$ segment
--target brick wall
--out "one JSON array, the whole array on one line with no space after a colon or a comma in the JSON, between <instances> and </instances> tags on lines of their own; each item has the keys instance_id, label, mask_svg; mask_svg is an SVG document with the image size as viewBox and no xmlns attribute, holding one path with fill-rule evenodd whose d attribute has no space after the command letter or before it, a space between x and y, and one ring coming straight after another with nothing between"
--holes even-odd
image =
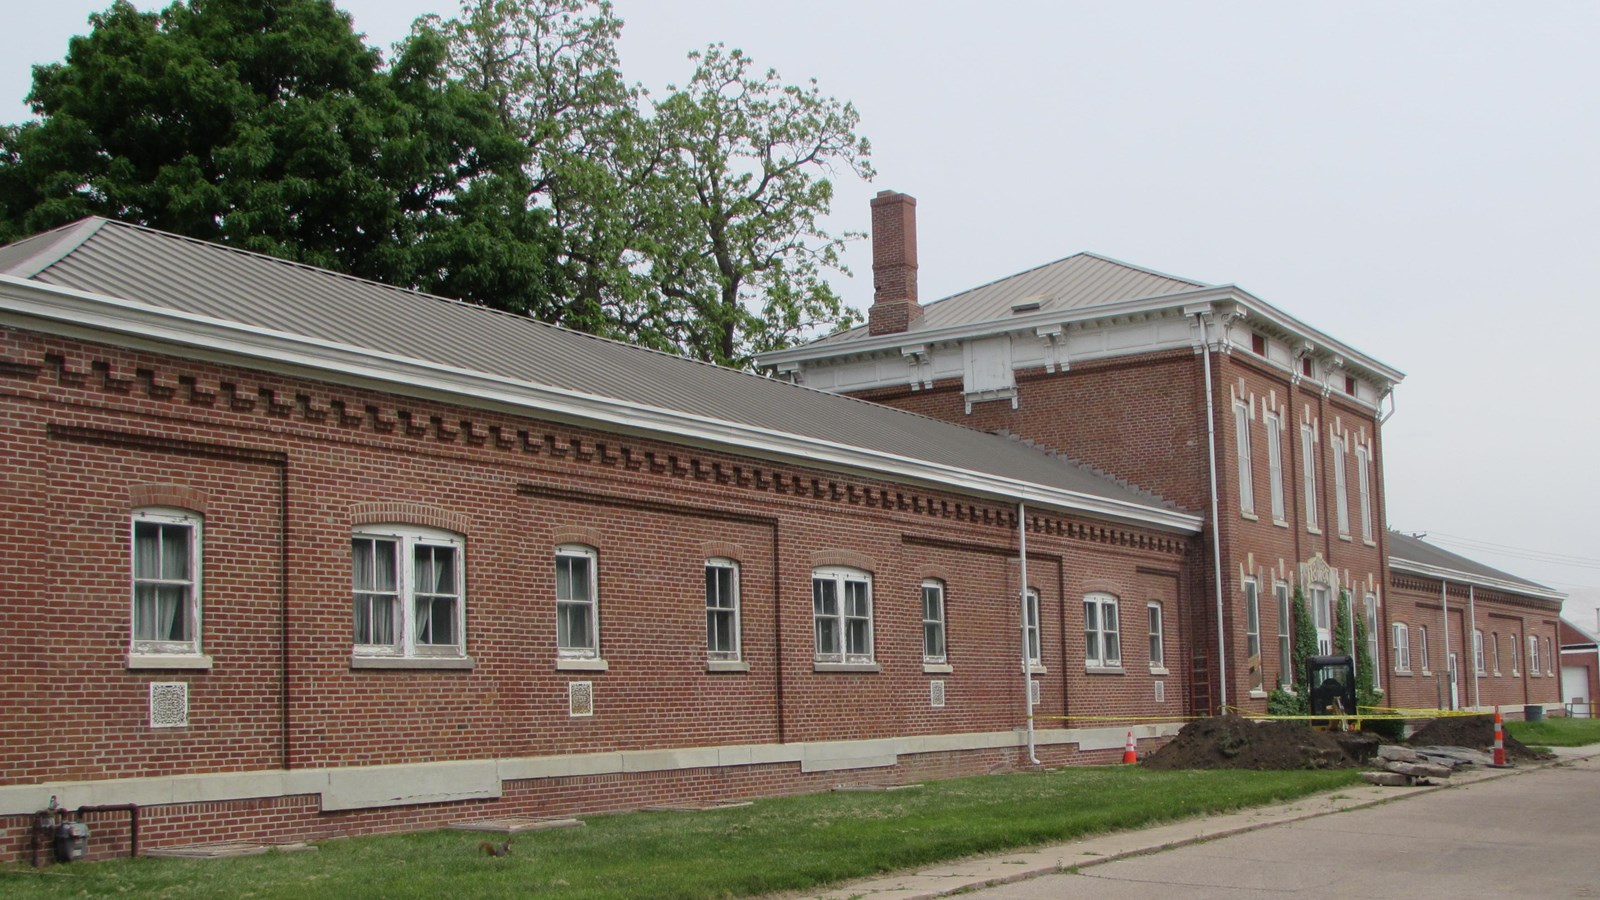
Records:
<instances>
[{"instance_id":1,"label":"brick wall","mask_svg":"<svg viewBox=\"0 0 1600 900\"><path fill-rule=\"evenodd\" d=\"M17 551L0 566L14 590L0 614L9 633L5 698L17 714L0 741L0 786L87 779L540 756L606 751L1006 731L1024 722L1018 649L1015 508L968 497L476 409L10 330L0 331L0 396L9 485L1 527ZM1186 604L1197 550L1185 537L1051 513L1029 513L1030 581L1042 598L1042 716L1176 714L1185 700L1182 668L1157 676L1146 663L1145 602ZM391 514L412 524L451 527L465 539L467 670L369 669L351 666L351 527ZM209 671L129 669L129 512L153 498L204 506L203 650L214 660ZM318 815L293 797L151 811L151 845L223 834L316 834L322 828L386 830L479 815L472 803ZM815 562L844 552L873 574L875 673L815 672L809 574ZM575 672L556 669L553 550L574 533L591 535L598 561L600 651L609 670ZM707 671L702 563L710 555L738 558L746 672ZM712 790L690 773L528 788L530 797L592 797L600 809ZM1122 602L1124 675L1086 675L1081 596L1108 589ZM950 674L922 671L920 583L932 571L947 579ZM744 793L815 789L822 780L759 766L740 776L719 769L701 779ZM188 727L149 728L149 682L184 681L191 687ZM568 716L568 682L594 683L594 716ZM566 801L508 798L495 808L567 812ZM972 772L994 762L975 752L934 768ZM1187 658L1189 636L1180 625L1168 634L1168 658ZM946 681L946 706L930 708L928 681ZM1168 682L1165 702L1154 701L1154 681Z\"/></svg>"}]
</instances>

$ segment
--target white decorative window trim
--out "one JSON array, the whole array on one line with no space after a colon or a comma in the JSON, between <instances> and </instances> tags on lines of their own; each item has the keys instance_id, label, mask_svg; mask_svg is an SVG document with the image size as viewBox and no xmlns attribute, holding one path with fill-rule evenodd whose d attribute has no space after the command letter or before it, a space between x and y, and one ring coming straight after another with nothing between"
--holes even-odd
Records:
<instances>
[{"instance_id":1,"label":"white decorative window trim","mask_svg":"<svg viewBox=\"0 0 1600 900\"><path fill-rule=\"evenodd\" d=\"M595 549L584 545L566 544L555 548L556 583L556 634L558 669L604 670L604 662L601 657L599 636L598 555ZM578 592L574 579L580 560L586 577L582 593ZM579 624L586 633L586 644L577 642L573 626ZM562 587L562 571L567 573L567 588ZM571 665L578 662L589 662L589 666Z\"/></svg>"},{"instance_id":2,"label":"white decorative window trim","mask_svg":"<svg viewBox=\"0 0 1600 900\"><path fill-rule=\"evenodd\" d=\"M1409 627L1404 623L1394 621L1391 625L1391 643L1393 655L1393 668L1395 673L1404 675L1411 674L1411 651L1409 635Z\"/></svg>"},{"instance_id":3,"label":"white decorative window trim","mask_svg":"<svg viewBox=\"0 0 1600 900\"><path fill-rule=\"evenodd\" d=\"M705 596L707 627L707 663L739 663L742 659L742 622L740 572L738 562L725 558L712 558L705 561Z\"/></svg>"},{"instance_id":4,"label":"white decorative window trim","mask_svg":"<svg viewBox=\"0 0 1600 900\"><path fill-rule=\"evenodd\" d=\"M946 600L945 583L938 579L926 579L921 583L920 600L922 609L923 661L925 669L931 665L944 665L948 662Z\"/></svg>"},{"instance_id":5,"label":"white decorative window trim","mask_svg":"<svg viewBox=\"0 0 1600 900\"><path fill-rule=\"evenodd\" d=\"M1084 596L1085 665L1087 669L1104 672L1110 670L1122 671L1122 658L1120 648L1120 619L1117 597L1106 592L1092 592Z\"/></svg>"},{"instance_id":6,"label":"white decorative window trim","mask_svg":"<svg viewBox=\"0 0 1600 900\"><path fill-rule=\"evenodd\" d=\"M129 660L138 659L141 668L200 668L210 664L202 652L203 616L203 517L187 510L167 507L145 507L132 512L129 534L130 560L130 629ZM183 541L185 560L172 571L168 571L165 547L174 539ZM167 603L164 594L181 590L183 597L175 604ZM156 556L140 556L142 545L148 550L153 537ZM173 638L170 631L176 626L186 631L188 638ZM176 664L179 659L193 660L196 665L182 666ZM172 619L165 623L156 622L165 613ZM156 637L163 627L168 636ZM146 542L141 544L141 532Z\"/></svg>"},{"instance_id":7,"label":"white decorative window trim","mask_svg":"<svg viewBox=\"0 0 1600 900\"><path fill-rule=\"evenodd\" d=\"M1253 409L1252 404L1244 399L1238 399L1233 405L1238 486L1240 510L1243 515L1253 518L1255 513L1252 452L1250 426Z\"/></svg>"},{"instance_id":8,"label":"white decorative window trim","mask_svg":"<svg viewBox=\"0 0 1600 900\"><path fill-rule=\"evenodd\" d=\"M874 655L872 577L869 573L849 567L825 566L812 570L814 657L817 671L878 671Z\"/></svg>"},{"instance_id":9,"label":"white decorative window trim","mask_svg":"<svg viewBox=\"0 0 1600 900\"><path fill-rule=\"evenodd\" d=\"M386 669L427 668L470 668L472 663L466 654L466 548L463 536L442 529L394 523L360 525L351 531L352 613L351 668ZM377 634L381 626L375 621L382 597L390 597L390 642L362 641ZM379 548L388 545L394 554L393 585L380 582L379 571L384 565ZM429 636L441 632L454 640L434 643ZM447 607L447 618L435 621L441 602ZM436 577L441 563L449 567L443 578ZM425 574L431 583L420 583L419 576ZM365 604L366 622L361 614Z\"/></svg>"},{"instance_id":10,"label":"white decorative window trim","mask_svg":"<svg viewBox=\"0 0 1600 900\"><path fill-rule=\"evenodd\" d=\"M1167 674L1165 666L1165 655L1164 612L1162 602L1150 600L1147 604L1147 617L1149 641L1149 654L1148 665L1152 673Z\"/></svg>"}]
</instances>

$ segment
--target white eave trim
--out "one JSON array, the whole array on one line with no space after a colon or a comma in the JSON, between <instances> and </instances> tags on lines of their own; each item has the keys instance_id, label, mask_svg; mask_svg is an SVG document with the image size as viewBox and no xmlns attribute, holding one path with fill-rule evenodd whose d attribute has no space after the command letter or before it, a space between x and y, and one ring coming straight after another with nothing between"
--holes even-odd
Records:
<instances>
[{"instance_id":1,"label":"white eave trim","mask_svg":"<svg viewBox=\"0 0 1600 900\"><path fill-rule=\"evenodd\" d=\"M393 393L416 395L420 389L443 394L468 406L497 405L541 417L564 417L667 438L682 443L685 439L747 454L753 450L799 463L845 469L969 493L1187 533L1199 533L1202 518L1158 507L1101 497L729 421L713 419L456 368L320 339L309 338L103 295L0 275L0 310L66 325L62 332L106 332L200 349L227 357L242 357L382 384Z\"/></svg>"},{"instance_id":2,"label":"white eave trim","mask_svg":"<svg viewBox=\"0 0 1600 900\"><path fill-rule=\"evenodd\" d=\"M817 342L760 355L755 359L758 365L789 369L802 362L888 351L910 342L931 344L966 340L1017 332L1031 332L1038 327L1074 324L1122 316L1170 311L1192 314L1189 310L1210 303L1215 308L1227 303L1238 303L1248 320L1255 317L1312 342L1321 351L1343 357L1348 365L1366 369L1394 384L1404 379L1404 373L1361 352L1308 325L1234 285L1222 285L1077 309L1055 310L945 327L894 333L835 343Z\"/></svg>"},{"instance_id":3,"label":"white eave trim","mask_svg":"<svg viewBox=\"0 0 1600 900\"><path fill-rule=\"evenodd\" d=\"M1455 583L1472 585L1558 603L1564 601L1567 595L1559 592L1495 578L1472 574L1448 568L1421 563L1390 556L1390 569L1414 575L1438 579Z\"/></svg>"}]
</instances>

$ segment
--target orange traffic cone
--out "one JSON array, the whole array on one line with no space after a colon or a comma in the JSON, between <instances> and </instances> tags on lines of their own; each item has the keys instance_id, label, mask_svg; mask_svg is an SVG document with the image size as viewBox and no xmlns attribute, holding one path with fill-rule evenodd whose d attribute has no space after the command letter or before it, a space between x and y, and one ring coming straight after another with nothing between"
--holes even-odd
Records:
<instances>
[{"instance_id":1,"label":"orange traffic cone","mask_svg":"<svg viewBox=\"0 0 1600 900\"><path fill-rule=\"evenodd\" d=\"M1123 764L1134 764L1138 762L1137 748L1136 743L1131 731L1128 731L1123 760Z\"/></svg>"},{"instance_id":2,"label":"orange traffic cone","mask_svg":"<svg viewBox=\"0 0 1600 900\"><path fill-rule=\"evenodd\" d=\"M1503 722L1499 707L1497 705L1494 716L1494 739L1492 753L1492 767L1506 767L1507 763L1504 742Z\"/></svg>"}]
</instances>

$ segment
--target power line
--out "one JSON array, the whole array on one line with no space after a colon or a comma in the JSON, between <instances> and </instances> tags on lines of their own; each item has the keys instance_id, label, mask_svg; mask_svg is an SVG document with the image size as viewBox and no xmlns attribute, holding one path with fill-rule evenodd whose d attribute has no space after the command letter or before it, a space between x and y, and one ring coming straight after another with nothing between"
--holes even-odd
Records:
<instances>
[{"instance_id":1,"label":"power line","mask_svg":"<svg viewBox=\"0 0 1600 900\"><path fill-rule=\"evenodd\" d=\"M1427 533L1429 537L1441 543L1452 544L1474 550L1493 553L1508 557L1571 567L1600 570L1600 558L1578 556L1556 553L1549 551L1517 547L1432 531Z\"/></svg>"}]
</instances>

